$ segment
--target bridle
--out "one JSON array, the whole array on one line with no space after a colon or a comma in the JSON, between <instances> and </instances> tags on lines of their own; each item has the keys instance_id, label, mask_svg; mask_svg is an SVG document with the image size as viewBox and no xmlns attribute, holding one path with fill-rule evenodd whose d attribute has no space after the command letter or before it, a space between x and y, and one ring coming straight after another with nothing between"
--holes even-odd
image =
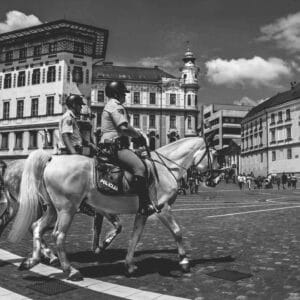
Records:
<instances>
[{"instance_id":1,"label":"bridle","mask_svg":"<svg viewBox=\"0 0 300 300\"><path fill-rule=\"evenodd\" d=\"M205 150L200 159L194 166L196 167L202 162L206 155L207 155L208 163L208 170L199 175L205 175L209 177L206 180L206 184L209 186L213 186L217 185L214 182L215 177L213 177L213 170L211 156L210 158L209 146L206 139L204 137L205 146ZM178 181L173 172L171 167L168 166L165 161L166 160L172 163L181 169L188 171L188 169L182 166L181 166L174 161L170 159L156 151L154 151L159 159L161 161L153 160L154 161L163 165L164 165L171 174L177 183L178 185Z\"/></svg>"}]
</instances>

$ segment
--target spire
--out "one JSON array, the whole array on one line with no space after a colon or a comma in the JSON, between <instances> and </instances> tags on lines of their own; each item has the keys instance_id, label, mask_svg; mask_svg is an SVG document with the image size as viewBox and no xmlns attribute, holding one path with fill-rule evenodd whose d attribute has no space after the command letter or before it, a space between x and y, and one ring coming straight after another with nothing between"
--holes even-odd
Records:
<instances>
[{"instance_id":1,"label":"spire","mask_svg":"<svg viewBox=\"0 0 300 300\"><path fill-rule=\"evenodd\" d=\"M193 63L195 62L195 58L193 53L190 49L189 45L189 41L186 42L187 46L187 49L185 53L185 57L183 59L184 62L186 63L190 61Z\"/></svg>"}]
</instances>

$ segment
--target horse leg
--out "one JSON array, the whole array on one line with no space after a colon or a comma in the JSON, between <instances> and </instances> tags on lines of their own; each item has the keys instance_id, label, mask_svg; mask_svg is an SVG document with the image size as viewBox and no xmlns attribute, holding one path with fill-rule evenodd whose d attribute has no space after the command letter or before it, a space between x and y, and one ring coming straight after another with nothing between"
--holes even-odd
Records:
<instances>
[{"instance_id":1,"label":"horse leg","mask_svg":"<svg viewBox=\"0 0 300 300\"><path fill-rule=\"evenodd\" d=\"M189 272L190 270L190 266L189 261L186 255L186 252L183 246L183 242L181 229L180 228L171 212L169 205L168 208L164 210L159 214L157 214L157 216L160 220L170 231L174 238L176 243L177 243L179 259L179 264L183 272Z\"/></svg>"},{"instance_id":2,"label":"horse leg","mask_svg":"<svg viewBox=\"0 0 300 300\"><path fill-rule=\"evenodd\" d=\"M1 236L4 230L13 218L15 216L16 212L14 208L8 204L7 208L5 210L0 218L0 236Z\"/></svg>"},{"instance_id":3,"label":"horse leg","mask_svg":"<svg viewBox=\"0 0 300 300\"><path fill-rule=\"evenodd\" d=\"M47 244L44 239L41 239L41 258L46 260L50 265L54 265L54 266L58 264L59 263L59 259L58 258L52 250Z\"/></svg>"},{"instance_id":4,"label":"horse leg","mask_svg":"<svg viewBox=\"0 0 300 300\"><path fill-rule=\"evenodd\" d=\"M56 212L54 208L54 207L49 205L46 211L42 217L35 222L34 222L32 226L33 242L33 250L32 257L30 258L25 258L18 268L21 270L28 270L39 263L41 259L41 250L43 245L42 240L42 236L46 229L50 227L48 226L55 220L56 216Z\"/></svg>"},{"instance_id":5,"label":"horse leg","mask_svg":"<svg viewBox=\"0 0 300 300\"><path fill-rule=\"evenodd\" d=\"M97 237L95 237L96 232L95 227L97 226L96 221L97 221L95 216L94 223L94 242L96 239L96 243L92 246L97 245L97 246L94 251L97 254L99 254L105 250L113 241L116 237L121 231L122 230L122 226L120 220L118 216L113 214L104 214L108 221L112 224L114 228L107 234L103 242L101 244L99 241L101 227L97 234ZM102 216L102 220L103 222L103 218ZM102 227L102 222L101 225Z\"/></svg>"},{"instance_id":6,"label":"horse leg","mask_svg":"<svg viewBox=\"0 0 300 300\"><path fill-rule=\"evenodd\" d=\"M56 225L53 234L56 239L57 251L61 266L64 272L68 274L68 279L71 280L77 281L78 280L82 280L83 278L79 270L78 270L71 266L66 254L65 247L66 234L72 222L74 216L76 212L76 209L72 209L70 210L62 210L58 213L58 217Z\"/></svg>"},{"instance_id":7,"label":"horse leg","mask_svg":"<svg viewBox=\"0 0 300 300\"><path fill-rule=\"evenodd\" d=\"M129 276L133 275L136 271L137 267L134 263L133 259L136 246L140 239L147 220L147 216L143 215L142 215L138 213L135 218L133 231L130 239L127 253L125 261L126 274Z\"/></svg>"},{"instance_id":8,"label":"horse leg","mask_svg":"<svg viewBox=\"0 0 300 300\"><path fill-rule=\"evenodd\" d=\"M102 228L103 222L103 215L96 213L94 217L93 228L93 237L92 246L92 250L95 254L99 254L101 251L101 246L99 242L100 242L100 236Z\"/></svg>"}]
</instances>

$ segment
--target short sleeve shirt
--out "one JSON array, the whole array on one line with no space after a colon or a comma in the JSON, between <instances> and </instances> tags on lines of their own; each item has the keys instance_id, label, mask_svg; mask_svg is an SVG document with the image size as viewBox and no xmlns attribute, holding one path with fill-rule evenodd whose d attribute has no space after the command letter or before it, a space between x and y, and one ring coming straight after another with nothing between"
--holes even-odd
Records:
<instances>
[{"instance_id":1,"label":"short sleeve shirt","mask_svg":"<svg viewBox=\"0 0 300 300\"><path fill-rule=\"evenodd\" d=\"M118 127L123 124L128 124L128 117L127 112L123 105L116 99L110 99L105 106L102 114L101 123L101 132L102 130L101 142L104 142L105 139L112 139L121 135L119 133Z\"/></svg>"},{"instance_id":2,"label":"short sleeve shirt","mask_svg":"<svg viewBox=\"0 0 300 300\"><path fill-rule=\"evenodd\" d=\"M71 110L67 110L62 117L62 118L59 123L59 133L60 139L59 146L60 148L64 148L66 147L63 141L62 136L63 133L70 133L70 139L73 146L82 146L82 140L78 124L76 118L74 114Z\"/></svg>"}]
</instances>

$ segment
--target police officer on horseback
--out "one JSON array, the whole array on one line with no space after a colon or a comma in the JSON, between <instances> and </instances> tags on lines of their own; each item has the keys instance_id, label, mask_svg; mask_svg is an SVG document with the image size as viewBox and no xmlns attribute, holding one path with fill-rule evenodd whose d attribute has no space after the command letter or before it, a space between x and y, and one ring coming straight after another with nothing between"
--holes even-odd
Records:
<instances>
[{"instance_id":1,"label":"police officer on horseback","mask_svg":"<svg viewBox=\"0 0 300 300\"><path fill-rule=\"evenodd\" d=\"M115 142L117 149L116 153L118 165L122 168L133 174L133 185L134 191L139 195L139 211L141 214L149 216L158 210L151 201L148 192L148 188L146 176L146 168L143 162L133 151L129 149L129 137L137 138L145 141L142 132L137 130L129 124L129 117L126 108L122 105L125 101L126 93L130 93L122 81L111 81L106 85L105 92L106 95L109 99L103 110L101 122L101 128L102 134L100 143Z\"/></svg>"},{"instance_id":2,"label":"police officer on horseback","mask_svg":"<svg viewBox=\"0 0 300 300\"><path fill-rule=\"evenodd\" d=\"M59 146L61 154L82 154L82 148L83 142L77 120L80 116L80 113L83 105L85 105L83 98L79 95L71 95L67 97L65 104L66 104L67 109L59 123Z\"/></svg>"}]
</instances>

